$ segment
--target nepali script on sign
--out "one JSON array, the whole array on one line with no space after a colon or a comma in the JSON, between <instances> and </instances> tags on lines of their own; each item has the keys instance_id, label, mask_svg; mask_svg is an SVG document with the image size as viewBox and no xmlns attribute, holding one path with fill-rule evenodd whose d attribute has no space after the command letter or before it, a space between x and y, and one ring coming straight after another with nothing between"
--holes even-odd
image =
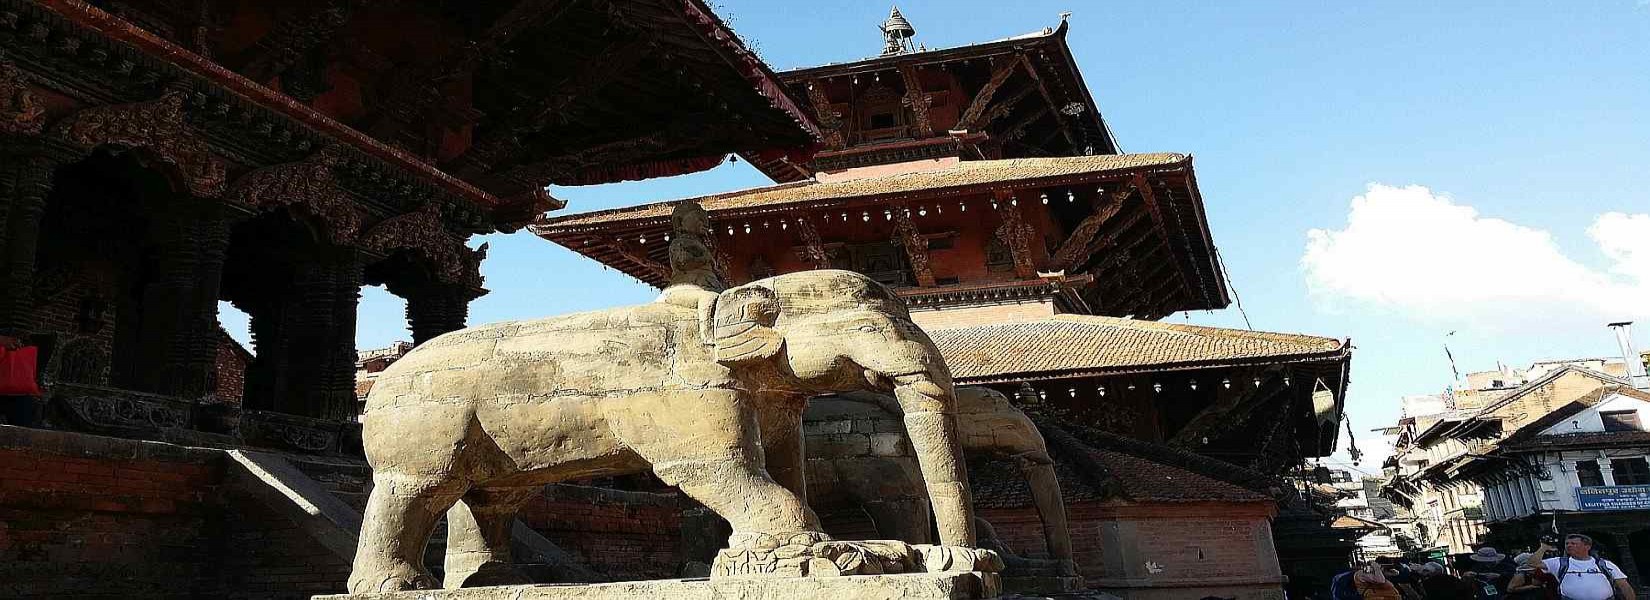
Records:
<instances>
[{"instance_id":1,"label":"nepali script on sign","mask_svg":"<svg viewBox=\"0 0 1650 600\"><path fill-rule=\"evenodd\" d=\"M1639 485L1637 486L1585 486L1577 488L1577 497L1580 510L1587 511L1625 510L1650 509L1650 485Z\"/></svg>"}]
</instances>

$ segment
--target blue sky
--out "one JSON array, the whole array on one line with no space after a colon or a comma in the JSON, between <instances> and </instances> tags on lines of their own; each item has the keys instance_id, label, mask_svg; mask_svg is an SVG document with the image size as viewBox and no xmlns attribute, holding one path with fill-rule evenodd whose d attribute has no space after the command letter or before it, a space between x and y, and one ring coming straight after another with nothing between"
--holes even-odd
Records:
<instances>
[{"instance_id":1,"label":"blue sky","mask_svg":"<svg viewBox=\"0 0 1650 600\"><path fill-rule=\"evenodd\" d=\"M1356 347L1348 408L1362 448L1380 453L1367 430L1396 420L1400 395L1437 392L1451 382L1441 347L1446 332L1463 372L1552 358L1618 354L1604 322L1637 318L1640 346L1650 346L1650 64L1650 0L1555 2L1001 2L930 0L899 3L926 46L945 47L1000 38L1057 25L1061 11L1072 11L1070 43L1095 100L1126 152L1171 151L1193 153L1214 236L1254 328L1352 338ZM471 323L546 315L648 300L651 289L557 246L522 233L486 236L492 251L483 268L491 293L473 304ZM716 8L778 70L858 59L877 53L887 2L790 3L765 0L724 0ZM740 162L690 177L553 190L574 212L764 185L762 175ZM402 303L379 289L365 291L358 334L364 349L407 338ZM1244 325L1235 306L1224 311L1173 315L1169 320L1226 326Z\"/></svg>"}]
</instances>

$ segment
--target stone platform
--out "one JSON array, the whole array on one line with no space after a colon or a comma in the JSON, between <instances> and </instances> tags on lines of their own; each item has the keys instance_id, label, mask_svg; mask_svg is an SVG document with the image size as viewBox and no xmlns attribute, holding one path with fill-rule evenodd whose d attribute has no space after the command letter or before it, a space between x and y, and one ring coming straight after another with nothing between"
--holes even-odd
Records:
<instances>
[{"instance_id":1,"label":"stone platform","mask_svg":"<svg viewBox=\"0 0 1650 600\"><path fill-rule=\"evenodd\" d=\"M659 580L593 584L560 584L505 586L451 590L427 590L374 594L314 596L314 600L631 600L642 598L666 600L799 600L822 599L839 600L985 600L999 597L1001 587L997 574L962 572L828 577L691 579Z\"/></svg>"}]
</instances>

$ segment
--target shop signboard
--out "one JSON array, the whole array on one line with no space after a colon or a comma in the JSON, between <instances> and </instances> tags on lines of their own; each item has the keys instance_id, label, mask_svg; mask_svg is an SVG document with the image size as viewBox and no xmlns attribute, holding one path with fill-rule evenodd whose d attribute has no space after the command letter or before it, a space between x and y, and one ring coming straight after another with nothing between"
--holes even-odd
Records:
<instances>
[{"instance_id":1,"label":"shop signboard","mask_svg":"<svg viewBox=\"0 0 1650 600\"><path fill-rule=\"evenodd\" d=\"M1650 485L1633 485L1631 486L1584 486L1576 488L1577 500L1581 511L1650 510Z\"/></svg>"}]
</instances>

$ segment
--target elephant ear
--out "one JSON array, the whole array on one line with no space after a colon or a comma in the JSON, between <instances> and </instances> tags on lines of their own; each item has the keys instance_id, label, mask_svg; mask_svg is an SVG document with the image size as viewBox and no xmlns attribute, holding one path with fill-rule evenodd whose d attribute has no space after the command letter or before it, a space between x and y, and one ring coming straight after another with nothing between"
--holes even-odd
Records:
<instances>
[{"instance_id":1,"label":"elephant ear","mask_svg":"<svg viewBox=\"0 0 1650 600\"><path fill-rule=\"evenodd\" d=\"M782 335L773 328L778 316L780 307L776 294L769 288L758 286L742 286L719 294L714 309L714 324L711 337L714 344L715 359L721 364L730 365L768 359L778 354L784 342Z\"/></svg>"}]
</instances>

